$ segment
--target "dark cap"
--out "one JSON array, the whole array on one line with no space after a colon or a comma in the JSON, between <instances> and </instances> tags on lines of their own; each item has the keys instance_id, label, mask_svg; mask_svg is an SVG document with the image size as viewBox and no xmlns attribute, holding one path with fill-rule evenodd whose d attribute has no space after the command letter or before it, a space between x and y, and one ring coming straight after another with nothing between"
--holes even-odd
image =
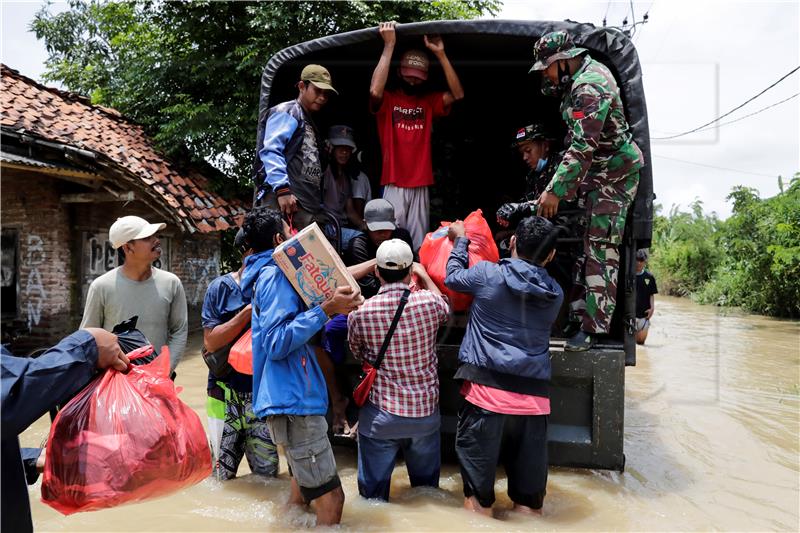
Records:
<instances>
[{"instance_id":1,"label":"dark cap","mask_svg":"<svg viewBox=\"0 0 800 533\"><path fill-rule=\"evenodd\" d=\"M518 130L512 143L511 148L514 148L525 142L540 140L546 140L551 141L555 139L545 128L541 123L531 124Z\"/></svg>"},{"instance_id":2,"label":"dark cap","mask_svg":"<svg viewBox=\"0 0 800 533\"><path fill-rule=\"evenodd\" d=\"M300 79L303 81L307 81L321 89L329 90L337 94L338 93L331 84L332 82L331 76L328 70L323 66L315 64L309 64L302 70Z\"/></svg>"},{"instance_id":3,"label":"dark cap","mask_svg":"<svg viewBox=\"0 0 800 533\"><path fill-rule=\"evenodd\" d=\"M365 206L364 217L367 227L370 231L391 230L396 229L395 218L395 213L393 205L388 201L384 199L375 199L368 202Z\"/></svg>"}]
</instances>

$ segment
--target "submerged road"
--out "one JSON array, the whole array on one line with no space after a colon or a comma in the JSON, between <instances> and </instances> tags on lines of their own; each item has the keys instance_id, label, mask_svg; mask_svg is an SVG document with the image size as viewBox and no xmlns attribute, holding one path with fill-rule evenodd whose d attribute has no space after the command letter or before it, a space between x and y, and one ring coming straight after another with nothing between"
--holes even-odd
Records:
<instances>
[{"instance_id":1,"label":"submerged road","mask_svg":"<svg viewBox=\"0 0 800 533\"><path fill-rule=\"evenodd\" d=\"M625 450L627 461L625 473L551 468L543 518L528 518L505 511L511 504L504 495L506 483L501 469L497 478L499 520L477 517L462 510L461 478L455 465L443 467L440 490L410 488L404 468L395 469L390 504L366 502L357 495L355 450L337 447L337 462L347 498L341 531L418 531L681 530L796 531L800 528L800 322L778 320L698 305L684 299L659 297L648 343L638 351L638 366L626 370ZM278 531L313 526L313 514L283 509L289 489L284 459L278 479L264 480L249 474L245 460L238 479L223 484L211 479L172 496L140 504L64 517L39 501L41 480L29 488L36 531ZM201 337L193 334L184 360L178 368L181 397L205 419L206 370L199 353ZM21 436L23 445L38 446L47 434L49 420L42 419Z\"/></svg>"}]
</instances>

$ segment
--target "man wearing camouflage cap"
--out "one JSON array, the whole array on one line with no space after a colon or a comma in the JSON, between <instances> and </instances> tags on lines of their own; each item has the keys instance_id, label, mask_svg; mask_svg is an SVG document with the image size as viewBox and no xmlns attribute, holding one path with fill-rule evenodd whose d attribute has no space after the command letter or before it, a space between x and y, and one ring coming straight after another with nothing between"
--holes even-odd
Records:
<instances>
[{"instance_id":1,"label":"man wearing camouflage cap","mask_svg":"<svg viewBox=\"0 0 800 533\"><path fill-rule=\"evenodd\" d=\"M321 198L323 167L321 156L322 139L311 115L321 110L332 93L338 94L333 87L330 73L321 65L310 64L304 67L297 83L298 95L297 99L281 103L268 110L263 142L258 154L262 165L257 178L259 188L256 197L256 205L263 204L280 211L294 229L301 229L315 221L324 222Z\"/></svg>"},{"instance_id":2,"label":"man wearing camouflage cap","mask_svg":"<svg viewBox=\"0 0 800 533\"><path fill-rule=\"evenodd\" d=\"M584 254L576 266L576 290L571 305L571 318L581 321L581 331L567 341L565 349L571 351L584 351L592 347L598 334L608 333L616 301L619 248L622 238L628 209L636 194L643 157L630 132L616 81L608 68L589 56L586 49L576 47L566 31L556 31L544 35L534 46L535 63L530 71L542 71L546 80L562 95L561 112L568 128L567 149L553 177L539 199L538 214L548 217L555 216L560 201L573 199L579 194L585 194L588 226L584 240Z\"/></svg>"}]
</instances>

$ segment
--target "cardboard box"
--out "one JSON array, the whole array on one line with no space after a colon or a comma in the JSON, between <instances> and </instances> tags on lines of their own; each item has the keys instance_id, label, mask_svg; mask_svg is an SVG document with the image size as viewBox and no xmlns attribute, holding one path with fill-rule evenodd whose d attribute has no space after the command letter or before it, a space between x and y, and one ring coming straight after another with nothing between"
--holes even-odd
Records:
<instances>
[{"instance_id":1,"label":"cardboard box","mask_svg":"<svg viewBox=\"0 0 800 533\"><path fill-rule=\"evenodd\" d=\"M350 285L356 293L361 291L354 278L350 275L341 259L315 222L276 248L273 253L273 258L292 284L297 292L310 308L320 304L333 294L337 287Z\"/></svg>"}]
</instances>

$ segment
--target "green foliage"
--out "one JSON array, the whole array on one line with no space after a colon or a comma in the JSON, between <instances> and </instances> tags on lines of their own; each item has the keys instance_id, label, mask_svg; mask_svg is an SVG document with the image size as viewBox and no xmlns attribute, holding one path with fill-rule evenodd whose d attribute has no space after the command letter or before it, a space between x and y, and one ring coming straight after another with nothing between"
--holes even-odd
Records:
<instances>
[{"instance_id":1,"label":"green foliage","mask_svg":"<svg viewBox=\"0 0 800 533\"><path fill-rule=\"evenodd\" d=\"M260 74L272 55L286 46L334 33L375 26L381 21L411 22L441 19L465 19L498 12L499 0L300 2L223 2L203 1L181 2L107 2L70 0L70 11L52 15L45 5L31 25L38 38L44 40L49 54L45 79L62 83L69 90L90 96L94 103L115 108L144 126L163 151L180 160L211 163L242 186L248 184L257 122Z\"/></svg>"},{"instance_id":2,"label":"green foliage","mask_svg":"<svg viewBox=\"0 0 800 533\"><path fill-rule=\"evenodd\" d=\"M691 212L680 212L676 206L672 208L668 217L657 215L654 222L653 243L653 253L649 265L656 276L662 293L680 296L687 296L698 290L708 282L720 263L722 256L718 241L721 223L715 214L705 215L702 210L702 201L696 200L690 206Z\"/></svg>"},{"instance_id":3,"label":"green foliage","mask_svg":"<svg viewBox=\"0 0 800 533\"><path fill-rule=\"evenodd\" d=\"M657 216L655 226L651 266L665 292L677 295L691 295L701 302L719 305L739 306L749 311L767 315L800 318L800 172L788 184L780 182L780 194L763 200L754 189L740 186L733 189L728 198L733 204L733 215L724 222L703 213L699 201L692 205L692 213L683 213L674 208L668 217Z\"/></svg>"}]
</instances>

